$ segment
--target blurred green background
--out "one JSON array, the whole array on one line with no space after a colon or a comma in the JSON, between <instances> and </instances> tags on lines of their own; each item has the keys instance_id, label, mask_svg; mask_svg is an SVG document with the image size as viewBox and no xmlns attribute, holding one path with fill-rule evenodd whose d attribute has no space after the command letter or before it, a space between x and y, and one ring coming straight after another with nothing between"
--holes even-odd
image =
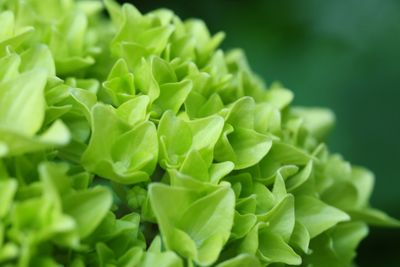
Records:
<instances>
[{"instance_id":1,"label":"blurred green background","mask_svg":"<svg viewBox=\"0 0 400 267\"><path fill-rule=\"evenodd\" d=\"M376 184L372 199L372 205L385 211L395 217L400 218L400 24L400 1L392 0L284 0L278 1L256 0L211 0L195 1L173 0L130 0L143 12L162 7L170 8L182 18L196 17L205 20L211 32L226 31L227 37L222 45L224 49L239 47L245 50L253 70L262 76L268 84L278 79L288 88L295 92L295 105L330 107L337 114L337 124L328 142L332 152L340 152L348 160L357 165L368 166L376 175ZM372 228L370 235L360 246L357 261L360 267L368 266L383 267L400 266L400 229L378 229Z\"/></svg>"}]
</instances>

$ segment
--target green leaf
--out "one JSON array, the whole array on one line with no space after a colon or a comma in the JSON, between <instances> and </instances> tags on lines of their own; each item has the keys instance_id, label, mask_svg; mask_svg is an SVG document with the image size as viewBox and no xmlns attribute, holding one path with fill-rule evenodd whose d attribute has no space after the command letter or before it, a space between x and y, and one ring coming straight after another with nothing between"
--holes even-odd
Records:
<instances>
[{"instance_id":1,"label":"green leaf","mask_svg":"<svg viewBox=\"0 0 400 267\"><path fill-rule=\"evenodd\" d=\"M153 110L159 115L156 117L160 117L163 112L167 110L172 110L176 114L179 110L186 99L186 98L192 89L192 82L189 80L185 80L175 83L165 83L160 86L160 95L155 101L153 105Z\"/></svg>"},{"instance_id":2,"label":"green leaf","mask_svg":"<svg viewBox=\"0 0 400 267\"><path fill-rule=\"evenodd\" d=\"M114 65L111 70L106 81L102 84L105 90L110 96L114 104L118 106L124 102L132 98L135 94L135 90L134 77L132 73L130 73L126 62L124 59L119 59Z\"/></svg>"},{"instance_id":3,"label":"green leaf","mask_svg":"<svg viewBox=\"0 0 400 267\"><path fill-rule=\"evenodd\" d=\"M21 66L20 71L25 72L31 70L39 69L47 71L47 75L50 77L55 76L56 72L55 65L51 52L47 46L43 45L35 46L21 54Z\"/></svg>"},{"instance_id":4,"label":"green leaf","mask_svg":"<svg viewBox=\"0 0 400 267\"><path fill-rule=\"evenodd\" d=\"M367 234L368 230L365 224L361 222L346 222L334 228L327 233L322 234L311 241L310 247L313 252L305 257L304 261L308 264L312 264L315 266L327 266L331 267L348 266L352 266L352 261L356 254L355 255L354 249Z\"/></svg>"},{"instance_id":5,"label":"green leaf","mask_svg":"<svg viewBox=\"0 0 400 267\"><path fill-rule=\"evenodd\" d=\"M235 127L233 128L241 128L252 129L254 126L254 117L255 103L253 98L249 97L242 97L234 103L232 105L227 115L226 116L226 122L233 126Z\"/></svg>"},{"instance_id":6,"label":"green leaf","mask_svg":"<svg viewBox=\"0 0 400 267\"><path fill-rule=\"evenodd\" d=\"M44 119L45 106L44 89L46 83L47 75L46 71L42 70L34 70L22 74L15 79L0 83L0 127L7 128L16 132L31 136L37 132L40 128Z\"/></svg>"},{"instance_id":7,"label":"green leaf","mask_svg":"<svg viewBox=\"0 0 400 267\"><path fill-rule=\"evenodd\" d=\"M190 127L184 122L178 118L174 116L172 111L165 112L160 120L158 128L158 134L160 141L160 162L161 166L166 165L178 165L180 160L179 157L183 155L188 151L192 144L192 133Z\"/></svg>"},{"instance_id":8,"label":"green leaf","mask_svg":"<svg viewBox=\"0 0 400 267\"><path fill-rule=\"evenodd\" d=\"M115 165L118 167L121 172L125 171L140 170L149 174L153 172L157 159L157 141L156 130L154 126L151 122L146 122L139 125L130 131L120 136L116 139L111 151L111 155Z\"/></svg>"},{"instance_id":9,"label":"green leaf","mask_svg":"<svg viewBox=\"0 0 400 267\"><path fill-rule=\"evenodd\" d=\"M106 188L100 187L96 187L90 190L82 191L68 195L63 199L63 208L65 212L69 215L76 221L78 228L79 235L83 238L86 237L92 233L100 223L105 216L107 212L110 208L112 203L112 197L110 192Z\"/></svg>"},{"instance_id":10,"label":"green leaf","mask_svg":"<svg viewBox=\"0 0 400 267\"><path fill-rule=\"evenodd\" d=\"M191 189L172 187L160 184L152 184L149 188L149 193L150 201L160 227L161 233L165 241L167 248L171 249L186 257L192 258L198 263L202 265L212 264L217 258L223 246L229 237L231 228L233 224L234 206L234 194L227 184L222 184L217 187L210 187L210 192L203 197ZM173 200L169 197L171 194L175 196Z\"/></svg>"},{"instance_id":11,"label":"green leaf","mask_svg":"<svg viewBox=\"0 0 400 267\"><path fill-rule=\"evenodd\" d=\"M61 197L71 192L71 182L69 178L66 174L68 170L68 166L63 164L47 163L42 163L39 167L39 171L40 177L44 191L43 195L51 202L61 208Z\"/></svg>"},{"instance_id":12,"label":"green leaf","mask_svg":"<svg viewBox=\"0 0 400 267\"><path fill-rule=\"evenodd\" d=\"M203 118L189 121L188 123L191 130L193 134L193 140L192 147L200 151L204 149L212 149L215 145L222 132L224 123L222 118L219 116L210 116Z\"/></svg>"},{"instance_id":13,"label":"green leaf","mask_svg":"<svg viewBox=\"0 0 400 267\"><path fill-rule=\"evenodd\" d=\"M362 210L348 210L349 215L350 215L353 220L361 220L369 224L384 227L400 227L400 221L389 216L383 212L379 210L371 208L365 208Z\"/></svg>"},{"instance_id":14,"label":"green leaf","mask_svg":"<svg viewBox=\"0 0 400 267\"><path fill-rule=\"evenodd\" d=\"M2 33L3 36L0 35L0 56L3 56L6 49L7 48L11 46L15 48L19 48L18 47L32 36L34 32L34 28L30 26L25 26L27 27L22 27L16 31L15 32L15 34L8 35L10 34L8 33ZM12 12L6 11L1 14L0 20L0 24L3 25L4 22L6 26L2 28L7 29L9 31L15 31L14 18Z\"/></svg>"},{"instance_id":15,"label":"green leaf","mask_svg":"<svg viewBox=\"0 0 400 267\"><path fill-rule=\"evenodd\" d=\"M344 223L335 227L333 231L332 230L333 247L337 255L342 261L347 262L351 262L356 255L355 250L362 239L367 236L368 232L368 228L365 223L359 222L347 222L349 223Z\"/></svg>"},{"instance_id":16,"label":"green leaf","mask_svg":"<svg viewBox=\"0 0 400 267\"><path fill-rule=\"evenodd\" d=\"M174 267L189 266L247 267L292 265L335 267L352 266L358 244L367 234L367 224L399 228L399 221L370 206L369 201L373 189L374 175L366 169L352 165L337 154L331 154L323 141L333 126L335 118L331 111L321 108L293 107L293 93L278 83L273 83L268 89L263 80L253 72L243 51L236 49L226 52L218 47L225 36L222 32L211 35L205 23L197 19L182 20L170 10L160 9L143 14L131 4L120 5L115 1L38 0L0 1L0 265L37 266L107 267L162 266Z\"/></svg>"},{"instance_id":17,"label":"green leaf","mask_svg":"<svg viewBox=\"0 0 400 267\"><path fill-rule=\"evenodd\" d=\"M113 251L103 243L99 243L97 244L96 245L96 251L98 256L99 266L104 267L116 264L115 259L115 255Z\"/></svg>"},{"instance_id":18,"label":"green leaf","mask_svg":"<svg viewBox=\"0 0 400 267\"><path fill-rule=\"evenodd\" d=\"M301 257L283 240L281 236L273 232L273 230L269 231L269 228L265 228L259 232L259 242L260 242L258 254L262 261L269 262L273 262L284 263L290 265L300 265L302 261Z\"/></svg>"},{"instance_id":19,"label":"green leaf","mask_svg":"<svg viewBox=\"0 0 400 267\"><path fill-rule=\"evenodd\" d=\"M11 80L19 75L19 68L21 61L21 57L14 53L8 53L7 55L0 58L0 83L4 82L8 80Z\"/></svg>"},{"instance_id":20,"label":"green leaf","mask_svg":"<svg viewBox=\"0 0 400 267\"><path fill-rule=\"evenodd\" d=\"M274 161L283 164L306 165L309 161L309 160L316 159L303 150L292 145L281 142L274 142L272 146L271 150L267 157L270 161Z\"/></svg>"},{"instance_id":21,"label":"green leaf","mask_svg":"<svg viewBox=\"0 0 400 267\"><path fill-rule=\"evenodd\" d=\"M310 239L316 236L337 224L337 223L350 220L350 217L344 212L338 209L328 205L321 201L316 198L311 197L307 196L298 196L295 201L296 211L296 217L300 223L302 223L307 229L310 235Z\"/></svg>"},{"instance_id":22,"label":"green leaf","mask_svg":"<svg viewBox=\"0 0 400 267\"><path fill-rule=\"evenodd\" d=\"M127 266L125 267L132 266L137 266L140 262L142 257L143 258L144 257L142 249L139 247L134 247L130 249L124 254L124 255L120 257L115 265L118 266Z\"/></svg>"},{"instance_id":23,"label":"green leaf","mask_svg":"<svg viewBox=\"0 0 400 267\"><path fill-rule=\"evenodd\" d=\"M81 162L88 170L111 180L126 184L131 184L147 180L150 174L154 169L157 161L158 147L156 130L152 122L144 122L131 129L128 124L124 123L118 116L117 112L112 107L104 105L98 104L92 108L92 135L87 149L82 156ZM104 140L111 140L105 143Z\"/></svg>"},{"instance_id":24,"label":"green leaf","mask_svg":"<svg viewBox=\"0 0 400 267\"><path fill-rule=\"evenodd\" d=\"M279 235L285 242L288 242L291 236L294 229L295 223L294 197L289 194L284 198L277 204L268 212L260 217L260 220L267 222L269 226L270 231L274 233Z\"/></svg>"},{"instance_id":25,"label":"green leaf","mask_svg":"<svg viewBox=\"0 0 400 267\"><path fill-rule=\"evenodd\" d=\"M249 254L246 254L242 253L244 254L240 254L235 257L218 264L217 267L258 267L262 266L258 259L254 256Z\"/></svg>"},{"instance_id":26,"label":"green leaf","mask_svg":"<svg viewBox=\"0 0 400 267\"><path fill-rule=\"evenodd\" d=\"M140 264L140 266L147 267L159 266L172 267L182 267L184 266L181 258L178 257L174 252L170 251L165 251L167 252L149 252L145 253Z\"/></svg>"},{"instance_id":27,"label":"green leaf","mask_svg":"<svg viewBox=\"0 0 400 267\"><path fill-rule=\"evenodd\" d=\"M289 105L291 101L292 101L294 96L292 92L288 90L283 88L280 84L276 83L271 85L271 86L267 92L266 97L266 102L270 103L279 109L282 109Z\"/></svg>"},{"instance_id":28,"label":"green leaf","mask_svg":"<svg viewBox=\"0 0 400 267\"><path fill-rule=\"evenodd\" d=\"M286 181L286 185L288 193L289 192L291 192L295 190L307 181L310 177L312 172L313 166L313 162L311 159L304 168L297 174L291 177L289 177Z\"/></svg>"},{"instance_id":29,"label":"green leaf","mask_svg":"<svg viewBox=\"0 0 400 267\"><path fill-rule=\"evenodd\" d=\"M201 154L196 150L191 150L183 162L181 167L180 170L182 173L201 181L208 181L210 180L209 173L209 167L208 165L201 156Z\"/></svg>"},{"instance_id":30,"label":"green leaf","mask_svg":"<svg viewBox=\"0 0 400 267\"><path fill-rule=\"evenodd\" d=\"M232 162L229 161L225 162L212 164L209 170L210 176L210 181L213 183L218 183L221 179L227 175L234 169L234 165Z\"/></svg>"},{"instance_id":31,"label":"green leaf","mask_svg":"<svg viewBox=\"0 0 400 267\"><path fill-rule=\"evenodd\" d=\"M310 253L309 249L310 237L309 233L306 227L301 223L297 221L296 220L292 235L290 238L290 242L289 243L292 247L300 249L305 253Z\"/></svg>"},{"instance_id":32,"label":"green leaf","mask_svg":"<svg viewBox=\"0 0 400 267\"><path fill-rule=\"evenodd\" d=\"M249 232L253 227L257 221L257 217L253 214L245 214L243 215L235 211L235 214L233 227L231 232L231 238L235 239L239 239L242 238L248 234Z\"/></svg>"},{"instance_id":33,"label":"green leaf","mask_svg":"<svg viewBox=\"0 0 400 267\"><path fill-rule=\"evenodd\" d=\"M254 128L257 132L265 134L270 133L276 133L280 131L281 129L281 114L279 111L279 109L267 103L258 103L255 108L254 117Z\"/></svg>"},{"instance_id":34,"label":"green leaf","mask_svg":"<svg viewBox=\"0 0 400 267\"><path fill-rule=\"evenodd\" d=\"M10 208L15 194L17 189L17 184L16 180L7 180L1 181L0 179L0 218L3 218L8 212ZM2 239L0 237L0 244Z\"/></svg>"},{"instance_id":35,"label":"green leaf","mask_svg":"<svg viewBox=\"0 0 400 267\"><path fill-rule=\"evenodd\" d=\"M272 145L272 141L270 137L258 133L253 130L239 128L230 133L227 131L224 132L221 138L217 144L214 152L215 154L215 159L219 161L232 161L235 165L235 169L243 169L254 165L258 163L269 151Z\"/></svg>"},{"instance_id":36,"label":"green leaf","mask_svg":"<svg viewBox=\"0 0 400 267\"><path fill-rule=\"evenodd\" d=\"M149 99L147 96L143 95L142 96L138 96L132 99L127 101L121 105L117 108L117 113L119 117L120 118L125 122L130 125L135 125L146 120L147 116L147 108L149 104Z\"/></svg>"},{"instance_id":37,"label":"green leaf","mask_svg":"<svg viewBox=\"0 0 400 267\"><path fill-rule=\"evenodd\" d=\"M290 111L297 116L301 117L304 121L304 126L313 136L319 140L324 140L333 127L335 122L335 116L333 112L327 109L319 108L304 108L296 107Z\"/></svg>"},{"instance_id":38,"label":"green leaf","mask_svg":"<svg viewBox=\"0 0 400 267\"><path fill-rule=\"evenodd\" d=\"M26 153L33 152L53 148L56 146L62 146L67 144L70 140L70 133L68 129L61 121L57 120L43 133L39 136L29 137L9 129L5 129L0 126L0 145L3 141L3 148L6 156L21 155Z\"/></svg>"},{"instance_id":39,"label":"green leaf","mask_svg":"<svg viewBox=\"0 0 400 267\"><path fill-rule=\"evenodd\" d=\"M351 181L350 181L355 187L357 191L357 200L356 207L362 208L367 205L373 190L374 182L374 176L372 172L366 169L361 167L357 167L353 166L351 172Z\"/></svg>"},{"instance_id":40,"label":"green leaf","mask_svg":"<svg viewBox=\"0 0 400 267\"><path fill-rule=\"evenodd\" d=\"M158 135L160 139L160 162L162 167L167 166L179 166L190 149L197 150L208 165L212 160L212 151L221 133L224 123L222 118L218 116L212 116L194 120L186 121L175 116L172 111L166 111L160 121L158 129Z\"/></svg>"}]
</instances>

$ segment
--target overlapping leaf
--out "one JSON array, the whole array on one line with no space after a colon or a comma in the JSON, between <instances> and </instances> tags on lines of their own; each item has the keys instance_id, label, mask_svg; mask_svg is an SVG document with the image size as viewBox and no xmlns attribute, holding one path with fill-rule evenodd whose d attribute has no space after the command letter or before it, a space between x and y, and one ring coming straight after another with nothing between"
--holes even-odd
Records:
<instances>
[{"instance_id":1,"label":"overlapping leaf","mask_svg":"<svg viewBox=\"0 0 400 267\"><path fill-rule=\"evenodd\" d=\"M215 266L222 267L293 266L336 267L351 266L358 243L368 232L367 224L396 227L399 222L369 205L374 178L372 173L364 168L351 165L338 155L331 154L323 142L334 123L333 112L320 108L292 107L293 93L277 82L268 86L251 69L242 50L236 49L226 52L218 48L224 37L223 32L212 35L203 21L192 19L183 21L170 10L160 9L144 14L130 4L118 5L115 1L33 0L0 0L0 266L99 266L148 267ZM104 16L103 7L111 18Z\"/></svg>"}]
</instances>

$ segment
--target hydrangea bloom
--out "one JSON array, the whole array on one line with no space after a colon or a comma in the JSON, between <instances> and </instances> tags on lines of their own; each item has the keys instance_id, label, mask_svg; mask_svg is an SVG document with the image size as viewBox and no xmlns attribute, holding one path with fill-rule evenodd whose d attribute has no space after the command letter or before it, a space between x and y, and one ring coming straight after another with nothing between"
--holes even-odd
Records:
<instances>
[{"instance_id":1,"label":"hydrangea bloom","mask_svg":"<svg viewBox=\"0 0 400 267\"><path fill-rule=\"evenodd\" d=\"M399 226L397 221L370 207L368 202L373 186L373 174L361 167L351 165L340 156L329 152L323 141L334 122L334 116L328 109L291 107L293 93L276 83L268 87L252 72L241 49L223 52L218 47L224 36L221 32L212 36L201 20L182 21L169 10L161 9L143 15L130 4L121 6L110 0L104 2L63 0L0 0L0 266L122 266L160 266L171 267L188 266L249 267L290 265L336 267L351 266L357 245L368 232L367 224ZM109 17L102 13L105 6Z\"/></svg>"}]
</instances>

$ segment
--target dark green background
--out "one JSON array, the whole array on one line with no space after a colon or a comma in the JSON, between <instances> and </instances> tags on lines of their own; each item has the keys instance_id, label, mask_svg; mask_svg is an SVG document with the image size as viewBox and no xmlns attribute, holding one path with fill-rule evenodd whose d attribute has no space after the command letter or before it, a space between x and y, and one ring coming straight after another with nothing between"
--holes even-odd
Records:
<instances>
[{"instance_id":1,"label":"dark green background","mask_svg":"<svg viewBox=\"0 0 400 267\"><path fill-rule=\"evenodd\" d=\"M332 151L339 152L352 163L367 166L376 174L376 183L371 204L400 219L400 94L400 1L390 0L284 0L278 1L256 0L219 0L188 1L180 0L130 0L143 12L162 7L170 8L182 18L195 17L204 19L213 34L219 31L226 31L227 37L223 44L224 49L240 47L246 51L250 64L257 73L264 77L268 84L276 80L280 81L295 93L295 105L322 106L331 108L337 114L337 123L328 143ZM378 229L372 228L369 236L361 245L357 261L361 267L365 266L388 267L400 266L400 231L391 229Z\"/></svg>"}]
</instances>

